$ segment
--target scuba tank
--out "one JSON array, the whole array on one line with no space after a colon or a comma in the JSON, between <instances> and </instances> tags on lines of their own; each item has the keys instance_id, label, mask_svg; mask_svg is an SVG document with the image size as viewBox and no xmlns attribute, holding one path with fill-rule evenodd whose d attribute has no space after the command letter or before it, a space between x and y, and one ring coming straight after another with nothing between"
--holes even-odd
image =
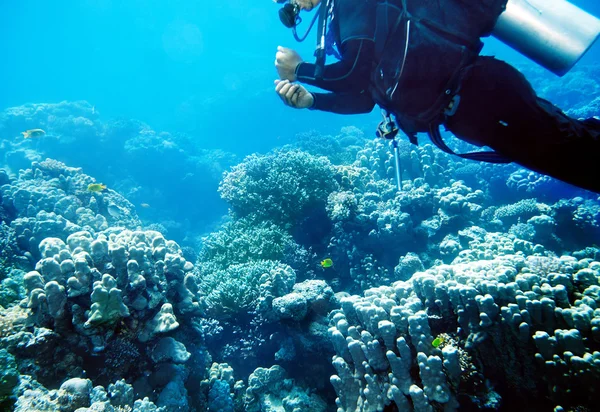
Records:
<instances>
[{"instance_id":1,"label":"scuba tank","mask_svg":"<svg viewBox=\"0 0 600 412\"><path fill-rule=\"evenodd\" d=\"M508 0L505 11L500 15L493 30L492 35L532 60L559 76L565 75L590 48L600 35L600 20L592 15L565 0Z\"/></svg>"}]
</instances>

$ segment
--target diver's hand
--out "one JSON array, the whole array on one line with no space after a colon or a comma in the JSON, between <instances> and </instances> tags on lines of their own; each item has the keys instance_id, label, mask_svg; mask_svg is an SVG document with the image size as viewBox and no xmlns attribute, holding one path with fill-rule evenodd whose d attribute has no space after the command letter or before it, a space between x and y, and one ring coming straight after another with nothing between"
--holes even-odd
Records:
<instances>
[{"instance_id":1,"label":"diver's hand","mask_svg":"<svg viewBox=\"0 0 600 412\"><path fill-rule=\"evenodd\" d=\"M275 80L276 89L275 90L279 96L286 105L294 108L303 109L312 107L314 100L313 95L309 92L301 84L294 84L287 80Z\"/></svg>"},{"instance_id":2,"label":"diver's hand","mask_svg":"<svg viewBox=\"0 0 600 412\"><path fill-rule=\"evenodd\" d=\"M303 61L299 54L295 51L291 49L280 46L278 46L276 55L275 64L278 74L281 80L288 80L293 82L297 80L295 72L298 65L303 62Z\"/></svg>"}]
</instances>

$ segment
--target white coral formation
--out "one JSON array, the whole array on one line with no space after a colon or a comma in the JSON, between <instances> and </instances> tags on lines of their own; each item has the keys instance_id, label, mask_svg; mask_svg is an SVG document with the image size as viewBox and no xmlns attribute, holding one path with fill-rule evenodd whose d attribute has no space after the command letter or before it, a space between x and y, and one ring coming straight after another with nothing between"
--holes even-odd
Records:
<instances>
[{"instance_id":1,"label":"white coral formation","mask_svg":"<svg viewBox=\"0 0 600 412\"><path fill-rule=\"evenodd\" d=\"M133 205L115 191L109 190L97 193L93 193L87 190L88 185L95 182L93 178L84 174L80 168L73 168L55 160L47 159L40 162L33 162L30 169L22 170L18 179L0 187L0 198L6 207L14 208L19 217L10 223L17 234L17 241L20 247L37 255L41 241L50 237L64 240L70 235L76 232L86 231L92 234L108 229L110 225L133 228L141 225L133 210ZM111 214L108 208L110 204L117 205L120 211L119 215Z\"/></svg>"},{"instance_id":2,"label":"white coral formation","mask_svg":"<svg viewBox=\"0 0 600 412\"><path fill-rule=\"evenodd\" d=\"M184 344L171 337L166 337L159 339L151 351L150 356L155 363L165 362L184 363L189 359L191 355L187 350Z\"/></svg>"},{"instance_id":3,"label":"white coral formation","mask_svg":"<svg viewBox=\"0 0 600 412\"><path fill-rule=\"evenodd\" d=\"M45 316L54 319L55 327L61 327L57 320L66 321L64 314L72 310L74 327L81 334L88 336L112 329L121 321L135 313L135 321L129 324L141 341L146 341L156 334L169 332L178 327L177 317L200 313L198 298L189 288L194 285L185 279L194 266L182 257L180 248L176 243L165 239L160 233L153 231L133 231L121 229L115 229L97 235L84 231L71 234L64 243L60 238L45 238L39 246L43 257L36 265L36 271L29 272L25 277L25 284L28 294L28 304L36 323L43 324ZM97 350L102 349L102 340L91 338Z\"/></svg>"},{"instance_id":4,"label":"white coral formation","mask_svg":"<svg viewBox=\"0 0 600 412\"><path fill-rule=\"evenodd\" d=\"M20 394L14 408L14 412L27 412L36 411L40 412L69 411L85 412L110 411L155 412L166 412L166 408L159 408L147 398L134 400L133 387L122 380L108 385L108 391L102 386L93 387L92 383L89 379L73 378L66 381L56 390L49 390L28 376L24 376L17 390Z\"/></svg>"},{"instance_id":5,"label":"white coral formation","mask_svg":"<svg viewBox=\"0 0 600 412\"><path fill-rule=\"evenodd\" d=\"M113 324L122 318L130 315L128 308L123 302L122 291L116 287L116 281L111 275L104 274L101 281L94 282L94 287L91 296L92 304L87 322L85 323L85 327L89 327L102 324Z\"/></svg>"},{"instance_id":6,"label":"white coral formation","mask_svg":"<svg viewBox=\"0 0 600 412\"><path fill-rule=\"evenodd\" d=\"M310 393L310 391L298 385L291 379L287 378L287 372L277 364L269 368L258 368L248 377L248 385L244 399L244 410L250 412L267 411L272 412L284 410L295 411L304 410L318 412L326 411L326 404L318 395Z\"/></svg>"},{"instance_id":7,"label":"white coral formation","mask_svg":"<svg viewBox=\"0 0 600 412\"><path fill-rule=\"evenodd\" d=\"M515 254L495 257L491 260L477 260L477 253L468 252L453 265L441 265L417 274L409 281L367 290L362 297L354 296L342 299L342 309L331 314L330 338L337 354L332 361L337 373L330 379L338 395L338 411L377 411L394 402L400 410L431 410L441 403L446 411L458 408L456 392L461 380L471 372L461 359L461 353L475 348L483 359L502 353L522 359L523 376L530 365L534 371L535 362L545 371L544 378L553 387L557 402L569 396L568 388L578 383L589 388L600 371L600 353L594 350L600 340L600 263L589 259L579 260L568 256L558 257ZM432 334L432 325L439 327L438 318L448 325L455 323L458 327L451 331L460 340L438 347L431 344L438 332ZM416 366L419 372L418 376L409 372ZM530 352L536 353L534 359L527 357Z\"/></svg>"},{"instance_id":8,"label":"white coral formation","mask_svg":"<svg viewBox=\"0 0 600 412\"><path fill-rule=\"evenodd\" d=\"M164 334L172 331L178 328L179 326L171 304L165 303L151 321L146 323L146 326L138 336L138 340L145 343L158 334Z\"/></svg>"}]
</instances>

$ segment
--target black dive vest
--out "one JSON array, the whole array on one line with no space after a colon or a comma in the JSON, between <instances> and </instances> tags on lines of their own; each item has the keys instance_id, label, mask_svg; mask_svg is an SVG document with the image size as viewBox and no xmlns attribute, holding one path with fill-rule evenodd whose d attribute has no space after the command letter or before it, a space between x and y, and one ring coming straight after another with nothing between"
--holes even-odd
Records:
<instances>
[{"instance_id":1,"label":"black dive vest","mask_svg":"<svg viewBox=\"0 0 600 412\"><path fill-rule=\"evenodd\" d=\"M482 45L480 37L489 35L508 0L379 0L377 8L376 55L371 81L371 93L376 103L393 114L404 132L411 136L418 132L427 132L432 124L440 125L443 120L443 112L459 87L461 70L473 62L481 50Z\"/></svg>"}]
</instances>

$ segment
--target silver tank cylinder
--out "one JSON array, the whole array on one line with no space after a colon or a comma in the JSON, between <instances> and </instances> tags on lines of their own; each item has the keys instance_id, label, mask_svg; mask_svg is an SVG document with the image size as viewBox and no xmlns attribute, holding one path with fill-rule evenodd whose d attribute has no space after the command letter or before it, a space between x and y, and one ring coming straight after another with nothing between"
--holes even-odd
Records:
<instances>
[{"instance_id":1,"label":"silver tank cylinder","mask_svg":"<svg viewBox=\"0 0 600 412\"><path fill-rule=\"evenodd\" d=\"M492 35L521 53L559 76L566 74L589 49L600 35L600 20L592 15L565 0L509 0L505 10L500 16L493 30Z\"/></svg>"}]
</instances>

